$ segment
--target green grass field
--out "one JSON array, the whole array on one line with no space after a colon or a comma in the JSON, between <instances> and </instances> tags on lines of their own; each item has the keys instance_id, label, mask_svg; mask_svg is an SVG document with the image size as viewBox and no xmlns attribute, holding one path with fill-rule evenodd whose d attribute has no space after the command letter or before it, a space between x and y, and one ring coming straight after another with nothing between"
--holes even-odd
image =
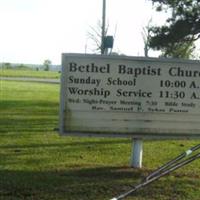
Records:
<instances>
[{"instance_id":1,"label":"green grass field","mask_svg":"<svg viewBox=\"0 0 200 200\"><path fill-rule=\"evenodd\" d=\"M138 183L140 179L170 159L192 146L200 141L144 141L144 148L143 169L133 169L129 167L129 163L131 147L131 141L127 139L84 138L74 137L60 137L56 131L58 127L59 97L59 85L47 84L31 83L8 81L0 81L0 200L108 200L114 196L130 188L130 185ZM169 176L163 177L158 181L130 196L128 200L200 200L200 160L199 160L173 173Z\"/></svg>"},{"instance_id":2,"label":"green grass field","mask_svg":"<svg viewBox=\"0 0 200 200\"><path fill-rule=\"evenodd\" d=\"M36 71L29 69L31 70L17 69L6 69L0 68L0 77L23 77L40 78L51 78L55 79L60 78L60 73L51 71Z\"/></svg>"}]
</instances>

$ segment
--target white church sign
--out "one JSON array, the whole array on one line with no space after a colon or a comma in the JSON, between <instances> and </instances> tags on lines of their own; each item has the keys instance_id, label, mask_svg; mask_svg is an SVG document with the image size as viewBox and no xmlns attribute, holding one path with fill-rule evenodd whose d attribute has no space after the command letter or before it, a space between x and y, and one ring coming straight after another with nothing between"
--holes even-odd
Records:
<instances>
[{"instance_id":1,"label":"white church sign","mask_svg":"<svg viewBox=\"0 0 200 200\"><path fill-rule=\"evenodd\" d=\"M140 58L136 57L116 56L86 55L84 54L62 54L62 64L60 108L60 133L71 135L114 136L146 138L177 138L200 137L200 62L196 61L190 61L166 59Z\"/></svg>"}]
</instances>

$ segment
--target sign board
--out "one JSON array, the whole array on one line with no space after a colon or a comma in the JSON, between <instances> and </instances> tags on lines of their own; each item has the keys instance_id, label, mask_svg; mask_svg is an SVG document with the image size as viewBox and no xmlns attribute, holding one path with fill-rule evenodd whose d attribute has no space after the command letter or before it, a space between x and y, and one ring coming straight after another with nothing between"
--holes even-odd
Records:
<instances>
[{"instance_id":1,"label":"sign board","mask_svg":"<svg viewBox=\"0 0 200 200\"><path fill-rule=\"evenodd\" d=\"M200 63L197 61L133 57L119 56L86 55L84 54L62 54L62 61L61 94L60 119L60 133L71 135L113 136L144 138L194 138L200 136Z\"/></svg>"}]
</instances>

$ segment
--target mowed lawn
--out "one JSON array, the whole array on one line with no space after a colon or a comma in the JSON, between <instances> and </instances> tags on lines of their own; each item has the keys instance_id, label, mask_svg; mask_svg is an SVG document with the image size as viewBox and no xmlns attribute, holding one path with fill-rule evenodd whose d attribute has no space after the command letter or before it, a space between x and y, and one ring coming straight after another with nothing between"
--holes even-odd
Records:
<instances>
[{"instance_id":1,"label":"mowed lawn","mask_svg":"<svg viewBox=\"0 0 200 200\"><path fill-rule=\"evenodd\" d=\"M166 141L144 141L144 148L143 169L134 169L129 167L129 163L131 151L131 139L62 137L60 137L57 131L58 126L59 106L59 85L51 84L32 83L8 81L0 81L0 200L108 200L116 195L129 189L131 185L138 183L146 175L175 156L181 153L190 147L200 142L198 140L182 141L178 140ZM130 196L129 200L200 200L200 159L193 163L165 177Z\"/></svg>"},{"instance_id":2,"label":"mowed lawn","mask_svg":"<svg viewBox=\"0 0 200 200\"><path fill-rule=\"evenodd\" d=\"M8 69L0 68L0 77L22 77L39 78L47 78L56 79L60 78L60 74L59 72L51 71L38 71L30 69Z\"/></svg>"}]
</instances>

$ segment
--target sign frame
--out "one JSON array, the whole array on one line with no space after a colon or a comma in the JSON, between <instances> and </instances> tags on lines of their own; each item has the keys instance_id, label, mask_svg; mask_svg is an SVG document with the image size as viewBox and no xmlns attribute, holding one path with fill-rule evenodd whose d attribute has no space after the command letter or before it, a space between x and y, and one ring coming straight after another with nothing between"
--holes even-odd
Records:
<instances>
[{"instance_id":1,"label":"sign frame","mask_svg":"<svg viewBox=\"0 0 200 200\"><path fill-rule=\"evenodd\" d=\"M114 56L87 54L64 53L62 56L61 84L60 91L60 103L59 126L59 134L69 136L102 137L120 137L144 139L191 139L200 138L200 125L198 134L196 131L194 133L184 132L183 133L179 132L172 132L165 130L155 133L154 134L151 130L148 134L146 130L145 131L139 130L141 131L125 132L121 133L119 132L108 130L110 131L98 131L66 130L64 123L65 119L66 109L66 102L65 100L66 96L64 95L66 91L66 78L64 72L65 67L66 69L67 62L67 58L74 59L92 59L92 63L95 59L110 60L114 60L117 62L121 62L122 60L125 62L137 61L138 62L146 62L155 63L155 62L167 64L170 63L174 64L178 64L199 65L200 68L200 62L192 60L175 59L157 58L142 57L122 56ZM145 119L146 123L150 123L150 121L146 120ZM199 115L200 117L200 112Z\"/></svg>"}]
</instances>

